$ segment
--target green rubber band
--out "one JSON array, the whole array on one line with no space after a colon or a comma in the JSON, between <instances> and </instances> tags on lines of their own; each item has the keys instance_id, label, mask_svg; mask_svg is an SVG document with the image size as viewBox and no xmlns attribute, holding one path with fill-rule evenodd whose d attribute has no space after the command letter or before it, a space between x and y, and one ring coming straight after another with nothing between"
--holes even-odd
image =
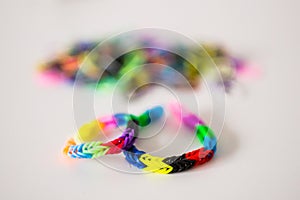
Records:
<instances>
[{"instance_id":1,"label":"green rubber band","mask_svg":"<svg viewBox=\"0 0 300 200\"><path fill-rule=\"evenodd\" d=\"M215 136L213 132L208 126L202 125L198 125L196 128L196 134L200 142L203 143L206 136L207 137L214 138Z\"/></svg>"}]
</instances>

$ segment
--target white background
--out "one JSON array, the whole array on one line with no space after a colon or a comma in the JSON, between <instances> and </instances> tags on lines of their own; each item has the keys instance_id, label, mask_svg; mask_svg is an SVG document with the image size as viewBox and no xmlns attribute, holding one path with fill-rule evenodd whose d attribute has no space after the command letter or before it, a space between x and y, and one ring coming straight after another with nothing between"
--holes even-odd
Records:
<instances>
[{"instance_id":1,"label":"white background","mask_svg":"<svg viewBox=\"0 0 300 200\"><path fill-rule=\"evenodd\" d=\"M299 59L299 0L263 0L241 1L237 0L221 1L158 1L70 0L30 0L26 1L2 0L0 4L0 44L1 90L1 150L0 195L1 199L120 199L197 199L300 199L299 123L299 76L300 72ZM72 100L72 86L45 87L37 84L34 77L38 62L75 40L95 38L132 29L151 27L170 29L196 39L218 42L223 44L236 54L244 56L261 67L263 73L260 79L237 84L233 92L226 99L226 118L224 131L220 137L218 153L214 160L204 166L183 173L172 175L135 175L119 172L106 167L95 161L79 161L66 159L60 151L66 139L71 136L78 126L74 121L74 114ZM109 159L125 162L121 155ZM108 114L110 110L104 105L102 114Z\"/></svg>"}]
</instances>

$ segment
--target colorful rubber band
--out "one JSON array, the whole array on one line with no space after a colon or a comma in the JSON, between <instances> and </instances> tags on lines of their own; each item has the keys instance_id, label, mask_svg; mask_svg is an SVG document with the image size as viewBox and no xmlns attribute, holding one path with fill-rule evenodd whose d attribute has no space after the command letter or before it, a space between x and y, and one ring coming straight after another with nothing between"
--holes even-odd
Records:
<instances>
[{"instance_id":1,"label":"colorful rubber band","mask_svg":"<svg viewBox=\"0 0 300 200\"><path fill-rule=\"evenodd\" d=\"M133 145L130 149L123 151L126 160L131 164L145 171L163 174L167 174L185 171L199 165L201 165L211 160L216 152L217 140L213 132L209 127L205 125L203 121L195 115L185 112L187 111L181 113L182 109L181 106L173 104L171 109L173 112L189 129L194 130L201 144L203 144L203 147L193 151L183 154L179 156L174 156L163 158L150 155L143 151L139 150ZM135 130L135 129L130 122L127 127L131 130Z\"/></svg>"},{"instance_id":2,"label":"colorful rubber band","mask_svg":"<svg viewBox=\"0 0 300 200\"><path fill-rule=\"evenodd\" d=\"M122 152L122 150L127 150L132 147L134 143L137 136L138 130L138 126L143 127L148 125L152 122L157 121L163 114L163 108L160 106L156 106L146 111L139 116L131 115L133 114L120 113L110 116L100 118L82 126L76 135L68 141L63 151L67 155L72 158L85 158L89 159L98 157L109 154L116 154ZM93 141L98 135L102 130L107 130L115 128L126 125L127 124L128 126L120 137L111 141L104 143L100 141ZM134 124L135 126L131 125Z\"/></svg>"}]
</instances>

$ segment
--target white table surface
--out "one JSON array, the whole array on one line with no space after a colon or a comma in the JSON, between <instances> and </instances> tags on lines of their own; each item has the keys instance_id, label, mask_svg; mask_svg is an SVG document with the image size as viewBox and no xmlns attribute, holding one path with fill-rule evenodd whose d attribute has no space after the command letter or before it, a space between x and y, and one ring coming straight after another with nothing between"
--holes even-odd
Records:
<instances>
[{"instance_id":1,"label":"white table surface","mask_svg":"<svg viewBox=\"0 0 300 200\"><path fill-rule=\"evenodd\" d=\"M1 147L0 195L1 199L160 199L289 199L300 199L299 124L300 113L299 76L300 72L299 59L300 30L299 25L299 1L293 0L211 1L145 1L129 0L125 1L103 0L30 0L26 1L2 0L0 4L0 45L1 88L3 92L1 99ZM145 27L152 27L170 29L196 39L219 42L228 47L232 52L244 56L261 67L263 74L261 79L240 83L226 99L226 116L224 130L219 141L218 153L214 160L206 165L184 173L166 176L153 174L139 175L118 172L102 165L95 161L71 161L62 155L61 150L66 139L75 131L79 124L74 122L73 98L73 88L68 86L46 87L37 84L34 78L37 63L51 53L78 39L96 38L112 33ZM104 158L114 165L127 165L120 154L119 156ZM105 114L109 113L109 108L100 106L108 99L98 100L99 110ZM130 107L137 112L142 110L142 102L136 106L132 103ZM89 114L83 112L81 120L89 119ZM162 98L159 94L154 92L152 97ZM89 92L82 90L82 96ZM148 142L147 148L152 149Z\"/></svg>"}]
</instances>

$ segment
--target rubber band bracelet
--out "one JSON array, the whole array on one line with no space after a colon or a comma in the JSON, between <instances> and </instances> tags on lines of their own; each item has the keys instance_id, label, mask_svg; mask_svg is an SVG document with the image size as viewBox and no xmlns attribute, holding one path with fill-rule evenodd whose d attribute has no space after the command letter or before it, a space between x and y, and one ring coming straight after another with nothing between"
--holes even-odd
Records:
<instances>
[{"instance_id":1,"label":"rubber band bracelet","mask_svg":"<svg viewBox=\"0 0 300 200\"><path fill-rule=\"evenodd\" d=\"M213 132L209 127L205 125L203 121L195 115L185 112L187 111L182 112L182 107L178 104L172 104L171 109L176 117L183 122L183 124L189 128L189 129L194 130L199 140L203 145L203 147L193 151L183 154L179 156L174 156L163 158L150 155L143 151L137 149L134 145L129 149L123 151L126 160L131 164L137 167L146 171L157 173L166 174L181 172L189 169L196 166L201 165L211 160L216 152L217 140ZM129 127L133 131L132 126L129 122Z\"/></svg>"},{"instance_id":2,"label":"rubber band bracelet","mask_svg":"<svg viewBox=\"0 0 300 200\"><path fill-rule=\"evenodd\" d=\"M85 158L89 159L98 157L109 154L116 154L128 149L133 145L137 136L138 131L138 127L144 127L148 125L153 122L157 121L163 114L163 108L160 106L156 106L146 111L140 115L136 116L131 114L121 113L115 114L111 116L105 117L100 118L82 126L79 130L75 137L70 139L67 143L63 151L67 155L72 158ZM100 141L93 141L99 134L103 130L107 130L126 125L128 126L122 134L121 136L111 141L104 143ZM132 124L136 124L139 126L132 126Z\"/></svg>"}]
</instances>

